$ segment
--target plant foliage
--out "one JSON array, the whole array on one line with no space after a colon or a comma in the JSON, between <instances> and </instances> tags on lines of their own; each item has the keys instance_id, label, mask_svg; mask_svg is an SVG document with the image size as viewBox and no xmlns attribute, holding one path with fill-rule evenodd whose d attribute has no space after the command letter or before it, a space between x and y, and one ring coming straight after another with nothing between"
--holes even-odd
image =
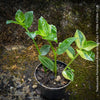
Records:
<instances>
[{"instance_id":1,"label":"plant foliage","mask_svg":"<svg viewBox=\"0 0 100 100\"><path fill-rule=\"evenodd\" d=\"M12 23L21 25L24 29L25 27L26 32L25 32L33 41L33 42L35 45L39 54L38 57L40 61L43 65L44 66L54 73L55 73L55 77L57 74L57 65L56 61L57 55L63 54L65 51L71 59L71 60L62 72L63 77L66 79L73 81L74 79L74 70L69 67L72 62L76 59L79 54L80 56L81 57L86 60L93 61L95 60L95 55L91 50L99 45L96 42L92 41L87 41L85 36L81 31L77 29L75 33L74 37L72 37L68 38L63 41L59 43L58 48L57 46L56 51L51 42L53 41L57 43L58 42L57 37L57 30L55 26L51 24L48 24L46 20L41 16L38 21L38 30L34 32L35 31L31 32L27 29L32 25L33 21L33 11L29 11L25 13L23 13L20 9L18 10L17 11L15 15L15 21L13 20L8 20L7 19L6 24L8 24ZM38 35L40 35L43 39L47 40L50 45L43 45L39 50L39 48L34 38ZM52 60L45 56L46 55L49 53L50 49L51 48L54 54L54 63ZM75 50L78 52L76 53L78 54L76 54L74 49L73 49L71 45L75 40L76 46L79 48ZM45 71L46 71L44 67L43 67Z\"/></svg>"}]
</instances>

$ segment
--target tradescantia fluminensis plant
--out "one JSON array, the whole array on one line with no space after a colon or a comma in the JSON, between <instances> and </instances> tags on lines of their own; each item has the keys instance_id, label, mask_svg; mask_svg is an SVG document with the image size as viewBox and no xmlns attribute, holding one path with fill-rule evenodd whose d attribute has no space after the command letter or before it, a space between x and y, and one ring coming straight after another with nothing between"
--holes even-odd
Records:
<instances>
[{"instance_id":1,"label":"tradescantia fluminensis plant","mask_svg":"<svg viewBox=\"0 0 100 100\"><path fill-rule=\"evenodd\" d=\"M57 74L57 65L56 61L57 59L57 55L63 54L65 52L67 53L71 60L62 72L63 77L69 80L73 81L74 77L74 70L69 67L70 65L77 57L79 55L84 59L91 61L94 61L95 57L95 55L91 50L97 46L97 43L93 41L87 41L85 36L81 31L77 30L76 31L74 37L72 37L68 38L63 41L59 43L58 48L57 46L56 51L54 48L52 44L52 41L56 42L57 43L58 43L57 36L57 30L55 26L53 25L48 24L46 20L42 17L39 18L38 23L38 30L34 32L30 32L28 29L31 25L33 21L33 11L29 11L23 14L24 13L20 10L18 10L15 15L15 21L11 20L7 20L6 23L7 24L13 23L21 25L24 29L25 27L26 32L25 33L33 40L33 44L34 43L39 54L38 57L40 61L43 65L44 70L45 72L47 71L46 68L50 70L54 73L55 73L55 77ZM39 49L37 44L34 39L37 35L39 35L44 39L48 41L49 45L44 45ZM48 54L48 53L51 47L52 50L54 55L54 63L52 60L45 56ZM71 45L75 40L76 45L78 48L77 50L76 48L77 54L75 54L75 51L71 46Z\"/></svg>"}]
</instances>

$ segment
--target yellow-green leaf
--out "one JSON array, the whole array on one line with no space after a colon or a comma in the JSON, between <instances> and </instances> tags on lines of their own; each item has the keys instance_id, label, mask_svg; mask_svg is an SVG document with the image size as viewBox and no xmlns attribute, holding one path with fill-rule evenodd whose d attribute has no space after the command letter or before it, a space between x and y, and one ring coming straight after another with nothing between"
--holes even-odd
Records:
<instances>
[{"instance_id":1,"label":"yellow-green leaf","mask_svg":"<svg viewBox=\"0 0 100 100\"><path fill-rule=\"evenodd\" d=\"M64 78L72 81L74 80L74 74L72 70L70 69L66 70L63 70L62 74Z\"/></svg>"},{"instance_id":2,"label":"yellow-green leaf","mask_svg":"<svg viewBox=\"0 0 100 100\"><path fill-rule=\"evenodd\" d=\"M49 40L57 42L57 30L55 26L53 25L49 25L45 19L41 16L39 20L38 21L38 35L42 36L43 39Z\"/></svg>"},{"instance_id":3,"label":"yellow-green leaf","mask_svg":"<svg viewBox=\"0 0 100 100\"><path fill-rule=\"evenodd\" d=\"M99 45L95 42L93 41L85 41L84 46L83 44L83 49L87 51L89 51L96 47L97 46Z\"/></svg>"},{"instance_id":4,"label":"yellow-green leaf","mask_svg":"<svg viewBox=\"0 0 100 100\"><path fill-rule=\"evenodd\" d=\"M95 54L91 51L79 50L77 49L78 54L84 59L91 61L94 61L95 57Z\"/></svg>"},{"instance_id":5,"label":"yellow-green leaf","mask_svg":"<svg viewBox=\"0 0 100 100\"><path fill-rule=\"evenodd\" d=\"M74 58L75 54L75 50L70 46L66 51L67 55L72 59Z\"/></svg>"},{"instance_id":6,"label":"yellow-green leaf","mask_svg":"<svg viewBox=\"0 0 100 100\"><path fill-rule=\"evenodd\" d=\"M83 47L83 45L86 40L85 36L81 31L77 30L76 29L75 36L77 39L76 41L75 39L76 44L78 47L78 48L82 49Z\"/></svg>"},{"instance_id":7,"label":"yellow-green leaf","mask_svg":"<svg viewBox=\"0 0 100 100\"><path fill-rule=\"evenodd\" d=\"M16 22L17 21L21 23L25 20L25 17L22 11L20 9L18 10L17 11L15 15Z\"/></svg>"}]
</instances>

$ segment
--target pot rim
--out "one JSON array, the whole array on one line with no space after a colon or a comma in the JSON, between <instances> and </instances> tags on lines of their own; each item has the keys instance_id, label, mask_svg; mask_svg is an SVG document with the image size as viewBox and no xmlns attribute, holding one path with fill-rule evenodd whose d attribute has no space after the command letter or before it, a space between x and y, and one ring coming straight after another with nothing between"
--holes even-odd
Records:
<instances>
[{"instance_id":1,"label":"pot rim","mask_svg":"<svg viewBox=\"0 0 100 100\"><path fill-rule=\"evenodd\" d=\"M36 76L36 71L37 69L41 64L42 63L38 64L36 68L35 69L34 75L36 80L38 83L38 84L47 89L53 90L57 90L62 89L68 86L71 82L69 79L69 81L66 85L56 88L54 88L48 87L44 85L40 82L38 80ZM66 64L64 62L60 61L59 62ZM58 60L57 59L57 61L58 61Z\"/></svg>"}]
</instances>

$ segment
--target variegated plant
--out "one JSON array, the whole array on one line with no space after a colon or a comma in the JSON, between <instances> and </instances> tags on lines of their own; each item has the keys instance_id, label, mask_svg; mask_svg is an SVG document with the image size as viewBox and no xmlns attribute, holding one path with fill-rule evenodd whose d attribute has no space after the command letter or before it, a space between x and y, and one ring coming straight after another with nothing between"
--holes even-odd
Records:
<instances>
[{"instance_id":1,"label":"variegated plant","mask_svg":"<svg viewBox=\"0 0 100 100\"><path fill-rule=\"evenodd\" d=\"M38 57L40 61L43 65L44 70L45 72L47 71L46 68L47 68L53 72L54 72L56 77L57 73L57 65L56 61L57 59L57 55L63 54L65 51L71 59L71 61L69 63L62 72L62 75L67 79L73 81L74 77L74 70L69 67L71 63L75 60L75 58L79 55L83 58L87 60L94 61L95 57L95 55L91 50L98 45L97 44L97 43L93 41L87 41L84 35L81 31L77 30L76 31L75 36L73 37L68 38L63 41L59 43L58 48L57 46L56 51L54 48L51 42L53 41L57 43L58 42L57 37L57 30L55 26L53 25L48 24L46 20L42 17L39 18L38 23L38 30L34 32L30 32L28 29L31 25L33 21L33 11L29 11L24 14L23 13L21 10L18 10L15 15L15 19L16 21L11 20L7 20L6 23L7 24L13 23L21 25L24 29L25 27L26 32L25 32L33 41L36 47L39 54ZM49 45L43 45L39 50L39 48L34 38L37 36L38 35L39 35L44 39L48 41ZM54 62L50 59L47 57L46 56L50 50L50 48L51 48L54 54ZM71 47L71 44L75 41L78 48L77 50L76 48L77 54L75 54L75 50Z\"/></svg>"},{"instance_id":2,"label":"variegated plant","mask_svg":"<svg viewBox=\"0 0 100 100\"><path fill-rule=\"evenodd\" d=\"M78 52L77 53L75 56L75 51L71 46L66 50L66 52L71 59L71 60L65 68L62 73L64 77L68 79L73 81L74 77L74 72L73 74L74 70L69 67L72 62L80 55L83 59L91 61L94 61L95 59L95 53L91 51L91 50L97 46L99 45L95 42L93 41L87 41L85 36L81 31L77 30L76 31L74 37L78 38L75 40L76 46L79 48L75 50ZM69 70L66 70L67 69Z\"/></svg>"}]
</instances>

